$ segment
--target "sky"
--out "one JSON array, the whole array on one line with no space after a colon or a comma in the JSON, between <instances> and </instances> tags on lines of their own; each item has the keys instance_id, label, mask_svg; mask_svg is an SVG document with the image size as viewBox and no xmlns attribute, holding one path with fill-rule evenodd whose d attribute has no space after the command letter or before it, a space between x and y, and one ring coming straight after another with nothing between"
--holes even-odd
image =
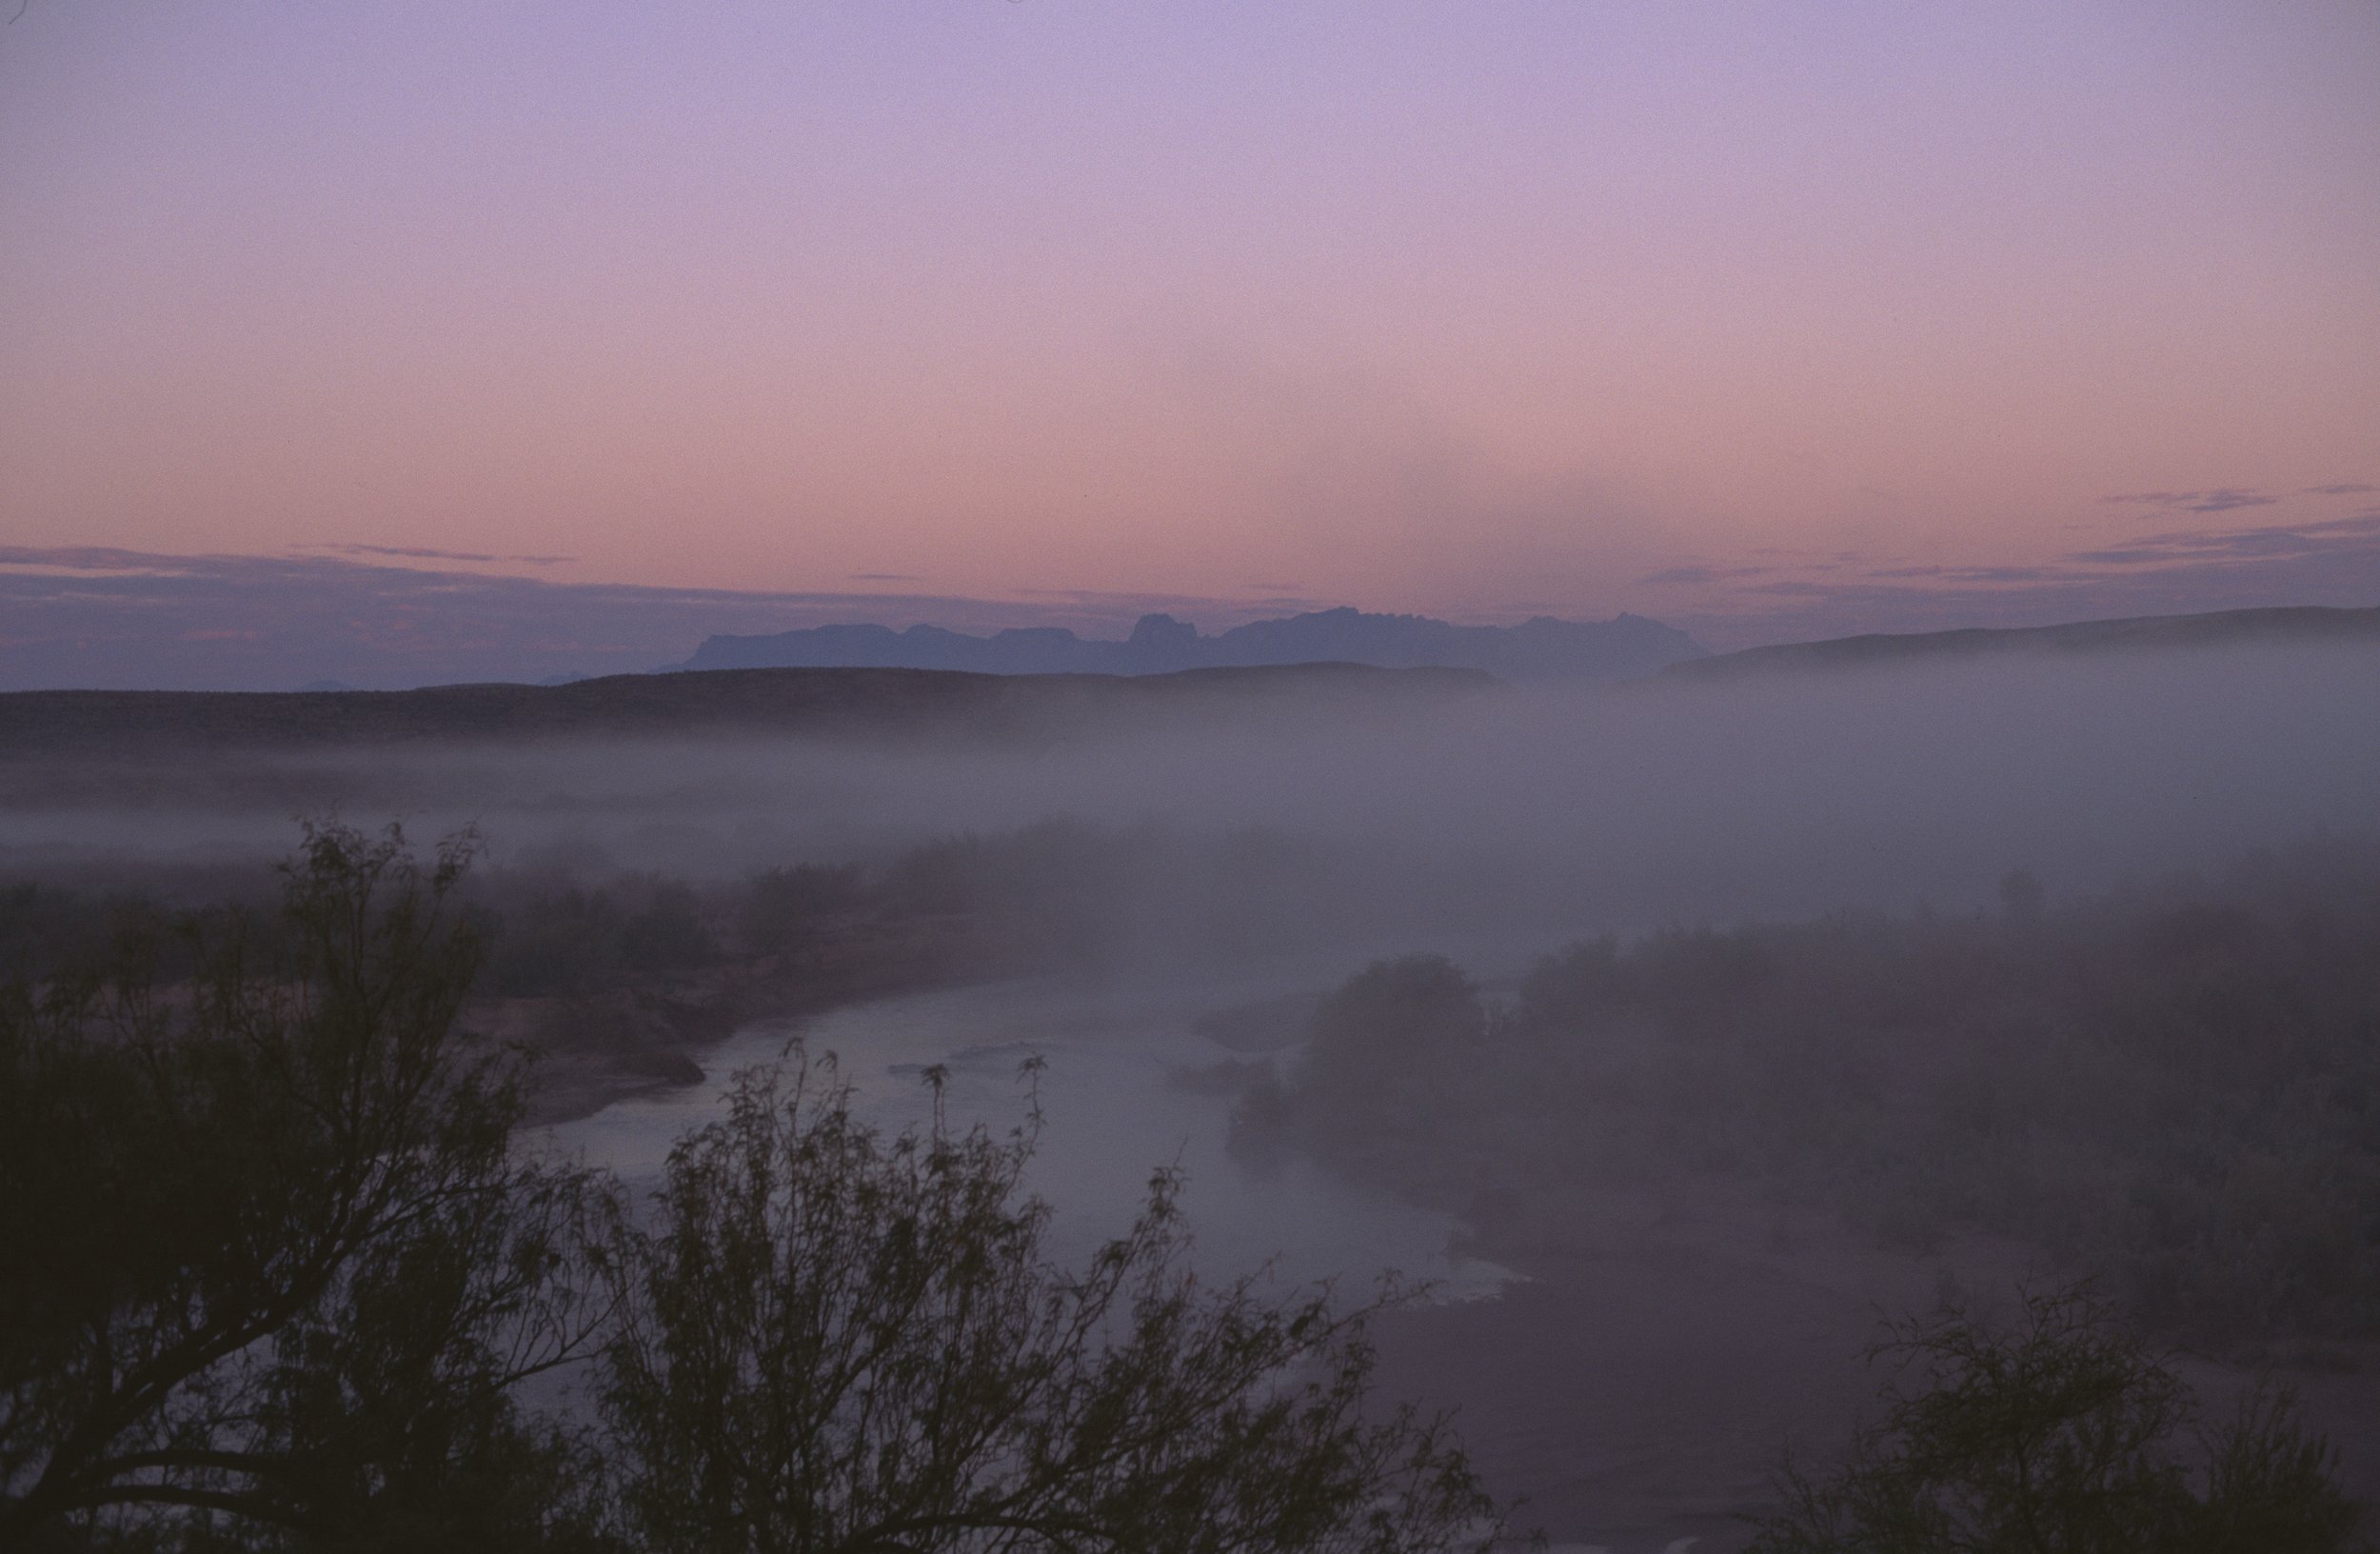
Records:
<instances>
[{"instance_id":1,"label":"sky","mask_svg":"<svg viewBox=\"0 0 2380 1554\"><path fill-rule=\"evenodd\" d=\"M2371 0L1753 3L934 0L176 5L26 0L0 50L0 685L369 682L634 667L684 657L704 634L856 620L1121 630L1146 608L1206 627L1334 604L1485 622L1636 611L1720 648L1822 635L2277 604L2380 605L2380 5Z\"/></svg>"}]
</instances>

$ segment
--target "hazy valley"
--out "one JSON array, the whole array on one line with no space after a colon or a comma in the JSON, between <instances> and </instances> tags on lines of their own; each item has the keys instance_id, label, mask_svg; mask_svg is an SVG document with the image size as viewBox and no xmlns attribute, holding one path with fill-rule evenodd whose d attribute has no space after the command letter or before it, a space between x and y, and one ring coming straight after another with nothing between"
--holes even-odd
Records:
<instances>
[{"instance_id":1,"label":"hazy valley","mask_svg":"<svg viewBox=\"0 0 2380 1554\"><path fill-rule=\"evenodd\" d=\"M1305 667L1115 680L796 668L398 693L177 698L62 692L0 701L0 953L16 975L55 979L143 922L267 901L297 816L480 839L462 898L487 943L466 1022L534 1054L532 1121L626 1171L648 1171L735 1066L796 1039L843 1058L873 1118L919 1122L918 1073L940 1065L958 1116L1007 1127L1021 1116L1017 1064L1043 1059L1044 1149L1032 1177L1074 1245L1121 1230L1148 1170L1185 1165L1188 1228L1234 1273L1279 1252L1285 1278L1363 1281L1392 1264L1471 1298L1382 1319L1383 1375L1398 1391L1455 1405L1490 1485L1563 1541L1652 1548L1688 1535L1725 1549L1771 1502L1779 1449L1830 1450L1877 1381L1857 1360L1879 1317L2089 1275L2146 1331L2190 1346L2211 1407L2276 1366L2336 1444L2350 1488L2380 1489L2380 1258L2369 1237L2380 1206L2380 675L2368 640L1870 660L1819 672L1675 673L1609 687L1517 688L1460 671Z\"/></svg>"}]
</instances>

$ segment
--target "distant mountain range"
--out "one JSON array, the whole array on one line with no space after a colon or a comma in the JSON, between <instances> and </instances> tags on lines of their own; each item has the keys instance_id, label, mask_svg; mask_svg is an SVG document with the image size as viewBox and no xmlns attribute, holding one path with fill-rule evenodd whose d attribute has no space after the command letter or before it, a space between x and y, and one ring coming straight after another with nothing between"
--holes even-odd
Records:
<instances>
[{"instance_id":1,"label":"distant mountain range","mask_svg":"<svg viewBox=\"0 0 2380 1554\"><path fill-rule=\"evenodd\" d=\"M1709 656L1686 632L1628 613L1605 622L1577 622L1539 616L1509 628L1458 626L1423 616L1370 613L1343 608L1250 623L1210 637L1167 614L1145 614L1123 640L1084 639L1066 628L1008 629L982 638L924 624L899 630L879 625L828 626L767 635L715 635L673 671L766 667L903 667L1012 674L1081 673L1149 676L1191 669L1337 662L1389 667L1458 667L1480 670L1512 683L1638 678L1673 664Z\"/></svg>"},{"instance_id":2,"label":"distant mountain range","mask_svg":"<svg viewBox=\"0 0 2380 1554\"><path fill-rule=\"evenodd\" d=\"M1920 633L1882 633L1756 648L1678 663L1662 670L1665 679L1716 680L1779 671L1827 671L2014 653L2091 653L2137 649L2342 643L2380 646L2380 608L2282 607L2172 615L2105 619L2037 628L1974 628Z\"/></svg>"},{"instance_id":3,"label":"distant mountain range","mask_svg":"<svg viewBox=\"0 0 2380 1554\"><path fill-rule=\"evenodd\" d=\"M1651 677L1656 685L1948 662L1981 656L2335 644L2380 648L2380 609L2301 607L2092 621L2052 627L1858 636L1709 655L1682 633L1633 615L1599 624L1539 619L1511 628L1461 628L1424 618L1336 610L1257 624L1209 639L1164 616L1146 617L1126 642L1083 641L1065 631L1010 631L981 639L929 628L841 627L759 637L713 637L684 668L725 668L725 673L614 675L556 685L474 684L398 691L354 691L325 684L298 693L33 690L0 693L0 771L76 753L152 761L171 748L777 733L863 741L954 737L1031 743L1183 717L1309 721L1316 715L1398 718L1418 709L1495 692L1498 681ZM980 672L948 674L949 658L925 667L855 661L865 653L973 654ZM730 668L735 656L837 649L843 662ZM1156 667L1168 652L1241 659L1171 673ZM1384 666L1353 662L1359 654L1393 659ZM1077 672L1035 672L1053 662Z\"/></svg>"}]
</instances>

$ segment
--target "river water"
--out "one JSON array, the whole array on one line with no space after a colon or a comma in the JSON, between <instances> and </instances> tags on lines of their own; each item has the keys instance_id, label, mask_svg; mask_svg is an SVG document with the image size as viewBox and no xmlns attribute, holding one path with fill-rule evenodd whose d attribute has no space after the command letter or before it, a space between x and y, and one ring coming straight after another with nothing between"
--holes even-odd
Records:
<instances>
[{"instance_id":1,"label":"river water","mask_svg":"<svg viewBox=\"0 0 2380 1554\"><path fill-rule=\"evenodd\" d=\"M1041 978L907 995L834 1011L798 1026L771 1023L747 1027L704 1056L704 1084L625 1100L552 1130L555 1141L642 1187L655 1181L676 1138L722 1115L724 1085L736 1070L780 1060L796 1040L814 1061L831 1053L863 1118L889 1131L924 1125L932 1114L925 1067L944 1066L946 1116L961 1128L980 1124L1002 1134L1028 1122L1031 1101L1021 1066L1037 1056L1042 1121L1026 1185L1053 1206L1052 1250L1070 1264L1130 1225L1156 1168L1177 1166L1187 1178L1180 1201L1200 1275L1220 1279L1267 1268L1283 1285L1336 1279L1349 1295L1362 1296L1384 1269L1430 1285L1440 1301L1489 1297L1515 1277L1507 1268L1456 1251L1460 1222L1337 1179L1304 1161L1259 1163L1237 1159L1227 1147L1230 1100L1180 1081L1237 1056L1195 1028L1202 1013L1282 993L1279 978L1235 984L1102 986Z\"/></svg>"}]
</instances>

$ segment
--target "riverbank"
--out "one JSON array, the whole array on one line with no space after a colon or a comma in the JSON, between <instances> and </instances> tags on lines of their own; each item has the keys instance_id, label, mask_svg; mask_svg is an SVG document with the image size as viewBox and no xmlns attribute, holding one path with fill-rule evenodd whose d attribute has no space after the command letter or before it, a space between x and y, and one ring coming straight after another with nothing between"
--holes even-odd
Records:
<instances>
[{"instance_id":1,"label":"riverbank","mask_svg":"<svg viewBox=\"0 0 2380 1554\"><path fill-rule=\"evenodd\" d=\"M924 914L902 919L845 925L807 939L799 949L673 975L654 976L589 996L481 999L466 1013L467 1024L529 1056L526 1126L544 1127L585 1118L619 1101L704 1083L705 1054L752 1023L808 1020L863 1003L1006 978L1033 968L1029 954L986 934L981 922L967 914Z\"/></svg>"}]
</instances>

